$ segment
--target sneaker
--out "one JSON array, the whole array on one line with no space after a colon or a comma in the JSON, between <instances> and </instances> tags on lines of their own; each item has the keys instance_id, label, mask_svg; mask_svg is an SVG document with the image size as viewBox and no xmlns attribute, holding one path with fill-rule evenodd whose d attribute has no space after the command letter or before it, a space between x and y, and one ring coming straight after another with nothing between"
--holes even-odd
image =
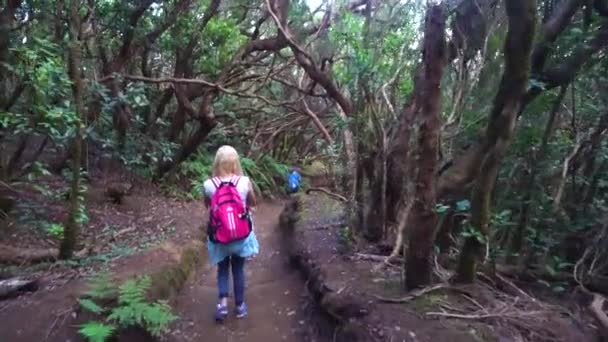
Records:
<instances>
[{"instance_id":1,"label":"sneaker","mask_svg":"<svg viewBox=\"0 0 608 342\"><path fill-rule=\"evenodd\" d=\"M247 307L245 303L242 303L242 304L236 307L236 317L239 318L244 318L246 315L247 317Z\"/></svg>"},{"instance_id":2,"label":"sneaker","mask_svg":"<svg viewBox=\"0 0 608 342\"><path fill-rule=\"evenodd\" d=\"M221 322L225 320L228 315L228 309L226 305L217 304L217 306L215 314L215 320L219 322Z\"/></svg>"}]
</instances>

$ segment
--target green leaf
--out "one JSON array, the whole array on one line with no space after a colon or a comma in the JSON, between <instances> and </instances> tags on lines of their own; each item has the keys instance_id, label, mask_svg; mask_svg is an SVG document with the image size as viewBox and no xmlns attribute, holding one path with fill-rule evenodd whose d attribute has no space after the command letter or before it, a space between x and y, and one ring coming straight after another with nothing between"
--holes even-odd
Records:
<instances>
[{"instance_id":1,"label":"green leaf","mask_svg":"<svg viewBox=\"0 0 608 342\"><path fill-rule=\"evenodd\" d=\"M85 337L88 341L93 342L104 342L108 340L112 336L116 330L116 326L103 323L99 322L87 322L81 326L78 332Z\"/></svg>"},{"instance_id":2,"label":"green leaf","mask_svg":"<svg viewBox=\"0 0 608 342\"><path fill-rule=\"evenodd\" d=\"M438 214L442 214L446 212L450 207L444 204L437 204L435 209Z\"/></svg>"},{"instance_id":3,"label":"green leaf","mask_svg":"<svg viewBox=\"0 0 608 342\"><path fill-rule=\"evenodd\" d=\"M95 299L105 299L112 298L117 292L111 273L107 272L102 272L92 277L89 281L88 289L84 294Z\"/></svg>"},{"instance_id":4,"label":"green leaf","mask_svg":"<svg viewBox=\"0 0 608 342\"><path fill-rule=\"evenodd\" d=\"M97 314L101 314L104 310L104 308L100 306L91 300L89 299L79 299L78 301L82 308L93 313Z\"/></svg>"},{"instance_id":5,"label":"green leaf","mask_svg":"<svg viewBox=\"0 0 608 342\"><path fill-rule=\"evenodd\" d=\"M542 82L542 81L531 78L529 80L528 89L533 88L540 88L541 90L545 90L546 88L546 83Z\"/></svg>"},{"instance_id":6,"label":"green leaf","mask_svg":"<svg viewBox=\"0 0 608 342\"><path fill-rule=\"evenodd\" d=\"M583 33L583 30L582 29L578 27L575 27L571 29L571 31L574 35L575 34L579 35Z\"/></svg>"},{"instance_id":7,"label":"green leaf","mask_svg":"<svg viewBox=\"0 0 608 342\"><path fill-rule=\"evenodd\" d=\"M468 200L462 200L456 203L456 209L458 212L462 212L467 211L470 209L470 201Z\"/></svg>"}]
</instances>

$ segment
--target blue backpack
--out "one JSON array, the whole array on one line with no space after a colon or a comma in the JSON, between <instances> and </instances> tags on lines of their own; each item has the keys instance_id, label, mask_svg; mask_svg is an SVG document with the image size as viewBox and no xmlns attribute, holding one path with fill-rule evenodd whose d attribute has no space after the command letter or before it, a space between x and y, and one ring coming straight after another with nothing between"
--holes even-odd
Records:
<instances>
[{"instance_id":1,"label":"blue backpack","mask_svg":"<svg viewBox=\"0 0 608 342\"><path fill-rule=\"evenodd\" d=\"M287 190L288 193L294 193L298 191L300 186L301 178L301 177L298 172L294 171L289 175L288 179Z\"/></svg>"}]
</instances>

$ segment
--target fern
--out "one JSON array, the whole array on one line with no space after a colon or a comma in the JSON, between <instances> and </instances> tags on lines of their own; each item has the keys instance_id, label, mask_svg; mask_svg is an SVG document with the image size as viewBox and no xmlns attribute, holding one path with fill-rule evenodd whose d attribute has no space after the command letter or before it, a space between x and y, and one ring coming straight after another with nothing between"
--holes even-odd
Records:
<instances>
[{"instance_id":1,"label":"fern","mask_svg":"<svg viewBox=\"0 0 608 342\"><path fill-rule=\"evenodd\" d=\"M147 329L153 336L160 336L161 333L167 330L170 324L178 318L171 311L171 307L165 302L159 302L148 305L144 310L143 318L144 318Z\"/></svg>"},{"instance_id":2,"label":"fern","mask_svg":"<svg viewBox=\"0 0 608 342\"><path fill-rule=\"evenodd\" d=\"M123 306L118 307L112 310L112 313L108 316L108 320L115 321L120 324L124 326L136 325L143 326L144 322L143 316L146 308L150 304L144 303L130 303L129 305Z\"/></svg>"},{"instance_id":3,"label":"fern","mask_svg":"<svg viewBox=\"0 0 608 342\"><path fill-rule=\"evenodd\" d=\"M119 288L119 305L129 305L133 303L139 303L147 301L145 297L147 291L151 285L151 279L147 276L128 280L121 284Z\"/></svg>"},{"instance_id":4,"label":"fern","mask_svg":"<svg viewBox=\"0 0 608 342\"><path fill-rule=\"evenodd\" d=\"M82 325L78 332L85 337L88 341L93 342L104 342L108 340L113 334L116 330L116 327L113 325L92 321L93 322L88 322Z\"/></svg>"},{"instance_id":5,"label":"fern","mask_svg":"<svg viewBox=\"0 0 608 342\"><path fill-rule=\"evenodd\" d=\"M114 297L117 293L111 273L107 272L101 272L94 276L89 280L88 289L84 294L95 299L106 299Z\"/></svg>"},{"instance_id":6,"label":"fern","mask_svg":"<svg viewBox=\"0 0 608 342\"><path fill-rule=\"evenodd\" d=\"M93 301L89 299L79 299L78 301L82 308L83 308L88 311L96 314L100 314L106 310Z\"/></svg>"},{"instance_id":7,"label":"fern","mask_svg":"<svg viewBox=\"0 0 608 342\"><path fill-rule=\"evenodd\" d=\"M143 328L154 336L160 337L161 333L167 330L170 324L177 319L166 302L160 301L152 303L148 302L146 298L146 294L151 285L151 280L149 276L145 276L126 281L116 288L112 287L113 293L118 293L118 306L111 309L110 313L105 319L106 322L111 322L114 324L107 324L99 322L89 322L81 327L79 332L92 342L103 342L114 333L117 325L123 327L138 326ZM106 310L90 299L81 299L79 302L81 306L87 310L97 314L103 314ZM92 292L92 296L97 296L112 285L107 285L103 288L98 283L97 286Z\"/></svg>"},{"instance_id":8,"label":"fern","mask_svg":"<svg viewBox=\"0 0 608 342\"><path fill-rule=\"evenodd\" d=\"M255 191L265 193L275 193L283 189L285 180L289 171L289 167L288 166L277 161L267 154L256 160L245 157L241 159L242 166L246 174L251 177L255 186Z\"/></svg>"},{"instance_id":9,"label":"fern","mask_svg":"<svg viewBox=\"0 0 608 342\"><path fill-rule=\"evenodd\" d=\"M151 280L148 276L135 279L129 280L122 284L119 289L119 307L113 309L111 314L108 316L108 320L116 322L123 326L139 325L143 327L154 336L158 336L167 329L170 323L174 321L177 317L171 313L171 309L165 302L147 303L145 296L147 291L151 285Z\"/></svg>"}]
</instances>

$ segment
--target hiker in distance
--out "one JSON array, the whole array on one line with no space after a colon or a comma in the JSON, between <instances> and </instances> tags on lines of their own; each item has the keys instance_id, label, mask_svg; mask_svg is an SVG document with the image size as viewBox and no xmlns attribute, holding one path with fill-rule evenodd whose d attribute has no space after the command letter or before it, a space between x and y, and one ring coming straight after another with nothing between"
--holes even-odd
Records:
<instances>
[{"instance_id":1,"label":"hiker in distance","mask_svg":"<svg viewBox=\"0 0 608 342\"><path fill-rule=\"evenodd\" d=\"M247 314L247 309L244 298L245 286L245 275L244 268L246 259L259 253L259 245L253 229L251 210L256 204L256 200L251 181L248 177L244 176L237 151L232 146L221 146L216 153L212 173L212 177L204 182L204 190L205 204L209 210L208 241L207 245L209 257L212 266L217 265L217 276L219 299L216 309L215 318L218 322L224 321L228 315L228 304L230 269L232 273L234 288L235 312L237 318L244 318Z\"/></svg>"},{"instance_id":2,"label":"hiker in distance","mask_svg":"<svg viewBox=\"0 0 608 342\"><path fill-rule=\"evenodd\" d=\"M301 178L301 176L297 167L293 166L287 180L287 194L290 195L298 192L300 188Z\"/></svg>"}]
</instances>

